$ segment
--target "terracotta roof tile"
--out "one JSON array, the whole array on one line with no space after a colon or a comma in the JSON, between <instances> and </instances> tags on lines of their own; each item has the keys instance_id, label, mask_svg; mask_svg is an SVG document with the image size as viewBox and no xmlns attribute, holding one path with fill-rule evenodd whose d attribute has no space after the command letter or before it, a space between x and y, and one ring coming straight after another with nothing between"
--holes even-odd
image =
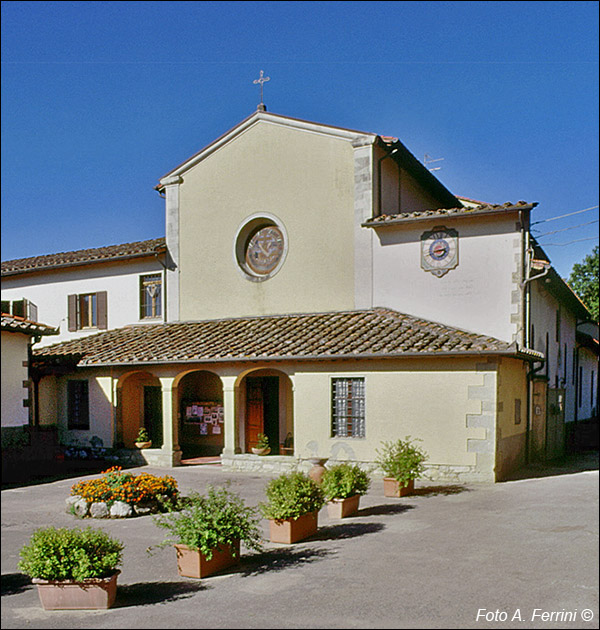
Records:
<instances>
[{"instance_id":1,"label":"terracotta roof tile","mask_svg":"<svg viewBox=\"0 0 600 630\"><path fill-rule=\"evenodd\" d=\"M141 257L151 255L162 250L165 246L165 237L116 245L51 254L1 262L1 270L2 276L21 274L30 272L75 266L79 265Z\"/></svg>"},{"instance_id":2,"label":"terracotta roof tile","mask_svg":"<svg viewBox=\"0 0 600 630\"><path fill-rule=\"evenodd\" d=\"M34 322L20 317L5 313L1 313L1 328L3 331L16 332L20 332L34 336L45 335L55 335L59 334L59 330L38 322Z\"/></svg>"},{"instance_id":3,"label":"terracotta roof tile","mask_svg":"<svg viewBox=\"0 0 600 630\"><path fill-rule=\"evenodd\" d=\"M454 354L491 353L518 354L514 347L497 339L464 331L399 313L389 309L377 308L370 310L239 318L145 325L134 325L44 347L35 350L36 359L76 358L79 366L150 363L205 362L299 359L332 359L396 357L417 354L430 355L450 353Z\"/></svg>"},{"instance_id":4,"label":"terracotta roof tile","mask_svg":"<svg viewBox=\"0 0 600 630\"><path fill-rule=\"evenodd\" d=\"M480 214L499 213L520 210L530 210L537 206L537 203L528 203L524 201L520 201L515 204L511 202L507 202L503 204L483 204L472 207L461 207L442 209L437 209L409 212L405 212L397 214L385 214L369 219L362 224L363 227L378 227L411 221L426 219L457 216L458 217L475 215Z\"/></svg>"}]
</instances>

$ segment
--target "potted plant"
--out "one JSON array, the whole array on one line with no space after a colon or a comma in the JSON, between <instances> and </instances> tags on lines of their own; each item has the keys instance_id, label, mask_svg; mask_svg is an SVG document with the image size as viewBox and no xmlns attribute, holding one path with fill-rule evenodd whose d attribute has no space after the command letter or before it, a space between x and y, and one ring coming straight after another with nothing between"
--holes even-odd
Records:
<instances>
[{"instance_id":1,"label":"potted plant","mask_svg":"<svg viewBox=\"0 0 600 630\"><path fill-rule=\"evenodd\" d=\"M321 482L321 487L327 502L328 511L330 518L343 518L351 515L358 511L360 496L366 494L370 484L369 475L356 464L351 464L347 462L342 462L325 470Z\"/></svg>"},{"instance_id":2,"label":"potted plant","mask_svg":"<svg viewBox=\"0 0 600 630\"><path fill-rule=\"evenodd\" d=\"M181 498L170 512L155 517L156 525L169 531L171 536L155 547L174 545L176 550L179 574L187 577L202 578L239 563L241 541L248 548L258 551L263 547L258 526L259 517L256 508L246 506L240 496L225 487L215 488L209 485L205 496L193 491L188 497Z\"/></svg>"},{"instance_id":3,"label":"potted plant","mask_svg":"<svg viewBox=\"0 0 600 630\"><path fill-rule=\"evenodd\" d=\"M251 449L254 454L259 455L265 455L269 454L271 450L269 444L269 440L267 436L263 433L259 433L257 437L258 439L256 446Z\"/></svg>"},{"instance_id":4,"label":"potted plant","mask_svg":"<svg viewBox=\"0 0 600 630\"><path fill-rule=\"evenodd\" d=\"M50 527L38 529L34 532L28 544L21 548L18 568L32 579L37 586L40 602L45 610L68 609L103 609L110 608L115 600L117 588L117 578L120 572L117 568L121 563L123 544L103 531L89 527L85 528L58 528Z\"/></svg>"},{"instance_id":5,"label":"potted plant","mask_svg":"<svg viewBox=\"0 0 600 630\"><path fill-rule=\"evenodd\" d=\"M318 528L318 513L325 501L323 493L319 485L302 472L296 471L279 476L270 481L266 488L266 496L268 501L259 505L262 515L270 521L270 542L291 544L315 534Z\"/></svg>"},{"instance_id":6,"label":"potted plant","mask_svg":"<svg viewBox=\"0 0 600 630\"><path fill-rule=\"evenodd\" d=\"M141 449L146 448L150 448L152 444L150 437L147 430L143 426L139 430L138 435L135 442L136 447Z\"/></svg>"},{"instance_id":7,"label":"potted plant","mask_svg":"<svg viewBox=\"0 0 600 630\"><path fill-rule=\"evenodd\" d=\"M411 440L407 435L404 440L388 441L382 442L382 448L376 450L378 457L375 462L384 470L384 495L388 497L400 497L414 493L414 480L420 477L425 469L424 463L427 459L427 454Z\"/></svg>"}]
</instances>

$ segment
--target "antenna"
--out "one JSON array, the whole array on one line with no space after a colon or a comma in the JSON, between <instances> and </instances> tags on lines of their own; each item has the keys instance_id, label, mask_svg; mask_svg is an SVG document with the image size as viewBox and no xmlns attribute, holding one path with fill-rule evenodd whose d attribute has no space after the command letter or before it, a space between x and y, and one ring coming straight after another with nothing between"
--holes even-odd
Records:
<instances>
[{"instance_id":1,"label":"antenna","mask_svg":"<svg viewBox=\"0 0 600 630\"><path fill-rule=\"evenodd\" d=\"M444 158L439 158L435 159L430 156L429 154L425 154L424 157L424 164L427 165L431 163L438 162L444 160ZM434 171L441 170L442 166L437 166L439 167L428 168L429 171Z\"/></svg>"}]
</instances>

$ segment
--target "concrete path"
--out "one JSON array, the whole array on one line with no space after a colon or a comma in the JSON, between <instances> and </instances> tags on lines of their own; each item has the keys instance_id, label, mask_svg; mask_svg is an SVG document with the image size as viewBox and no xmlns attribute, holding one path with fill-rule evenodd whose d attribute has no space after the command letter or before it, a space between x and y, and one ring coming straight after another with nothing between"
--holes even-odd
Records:
<instances>
[{"instance_id":1,"label":"concrete path","mask_svg":"<svg viewBox=\"0 0 600 630\"><path fill-rule=\"evenodd\" d=\"M244 554L237 572L197 580L178 576L174 549L166 548L149 556L145 548L162 540L164 533L149 516L123 520L79 521L65 512L65 499L77 478L2 490L1 567L2 571L1 628L412 628L598 628L598 453L559 467L525 471L517 480L499 484L435 485L417 483L417 495L401 499L384 498L381 479L374 479L356 517L332 522L324 508L319 515L320 532L309 540L290 546L267 543L263 554ZM79 526L83 524L100 527L126 544L116 604L108 611L43 611L34 586L17 570L18 552L36 528L43 526ZM183 493L229 482L251 506L262 502L269 475L227 472L215 464L171 469L139 468L157 475L174 475ZM261 521L267 539L268 521Z\"/></svg>"}]
</instances>

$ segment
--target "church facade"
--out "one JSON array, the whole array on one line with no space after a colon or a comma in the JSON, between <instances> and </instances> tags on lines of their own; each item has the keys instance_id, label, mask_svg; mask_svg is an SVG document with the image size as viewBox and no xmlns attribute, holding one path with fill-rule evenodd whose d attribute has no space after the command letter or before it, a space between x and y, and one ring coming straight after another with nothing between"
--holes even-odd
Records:
<instances>
[{"instance_id":1,"label":"church facade","mask_svg":"<svg viewBox=\"0 0 600 630\"><path fill-rule=\"evenodd\" d=\"M318 457L372 465L381 442L407 436L420 439L429 456L427 475L433 479L497 481L531 458L544 459L562 452L565 422L596 412L597 392L577 393L597 375L597 343L581 327L591 316L557 273L528 230L535 203L485 204L454 196L397 139L289 118L259 110L160 179L156 189L165 200L165 239L2 263L2 301L26 298L37 304L42 320L61 329L60 343L41 342L34 354L35 422L59 424L74 441L98 437L107 445L132 446L140 426L148 427L154 444L142 454L149 463L172 466L191 456L218 455L226 467L286 469ZM250 453L261 432L268 436L273 455L263 458Z\"/></svg>"}]
</instances>

